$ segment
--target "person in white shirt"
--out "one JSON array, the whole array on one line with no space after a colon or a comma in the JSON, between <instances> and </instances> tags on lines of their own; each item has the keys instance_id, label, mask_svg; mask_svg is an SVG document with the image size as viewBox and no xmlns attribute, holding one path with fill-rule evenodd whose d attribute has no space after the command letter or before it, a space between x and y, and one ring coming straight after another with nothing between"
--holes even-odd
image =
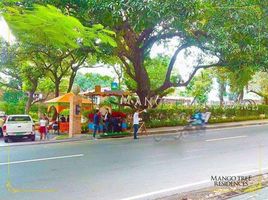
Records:
<instances>
[{"instance_id":1,"label":"person in white shirt","mask_svg":"<svg viewBox=\"0 0 268 200\"><path fill-rule=\"evenodd\" d=\"M138 134L137 136L139 127L139 123L141 119L140 117L139 119L139 114L143 112L145 112L145 110L141 111L140 111L137 109L133 116L133 120L134 134L134 139L138 139Z\"/></svg>"},{"instance_id":2,"label":"person in white shirt","mask_svg":"<svg viewBox=\"0 0 268 200\"><path fill-rule=\"evenodd\" d=\"M42 116L39 122L39 128L40 136L40 140L45 139L46 133L46 129L47 121L44 116Z\"/></svg>"}]
</instances>

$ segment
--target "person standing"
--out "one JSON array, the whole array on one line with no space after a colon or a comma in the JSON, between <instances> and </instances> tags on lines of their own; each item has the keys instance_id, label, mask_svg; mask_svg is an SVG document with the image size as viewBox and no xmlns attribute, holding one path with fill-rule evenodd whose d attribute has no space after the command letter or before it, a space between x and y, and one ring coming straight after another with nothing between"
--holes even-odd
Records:
<instances>
[{"instance_id":1,"label":"person standing","mask_svg":"<svg viewBox=\"0 0 268 200\"><path fill-rule=\"evenodd\" d=\"M5 121L1 116L0 119L0 137L3 137L3 129L2 128Z\"/></svg>"},{"instance_id":2,"label":"person standing","mask_svg":"<svg viewBox=\"0 0 268 200\"><path fill-rule=\"evenodd\" d=\"M108 109L106 109L106 112L104 116L105 128L105 133L109 132L109 128L110 118L111 117L110 113Z\"/></svg>"},{"instance_id":3,"label":"person standing","mask_svg":"<svg viewBox=\"0 0 268 200\"><path fill-rule=\"evenodd\" d=\"M93 120L94 127L93 138L96 139L96 132L98 131L99 134L100 130L100 125L99 127L100 119L100 115L98 109L94 115Z\"/></svg>"},{"instance_id":4,"label":"person standing","mask_svg":"<svg viewBox=\"0 0 268 200\"><path fill-rule=\"evenodd\" d=\"M133 116L133 120L134 134L134 139L138 139L138 135L137 137L139 126L139 120L140 122L139 113L140 113L138 109L137 109Z\"/></svg>"},{"instance_id":5,"label":"person standing","mask_svg":"<svg viewBox=\"0 0 268 200\"><path fill-rule=\"evenodd\" d=\"M39 122L39 128L40 136L40 140L41 140L45 139L46 129L47 122L44 116L42 116Z\"/></svg>"},{"instance_id":6,"label":"person standing","mask_svg":"<svg viewBox=\"0 0 268 200\"><path fill-rule=\"evenodd\" d=\"M46 119L46 124L45 135L45 139L49 140L49 119L46 114L43 114L45 121Z\"/></svg>"},{"instance_id":7,"label":"person standing","mask_svg":"<svg viewBox=\"0 0 268 200\"><path fill-rule=\"evenodd\" d=\"M66 117L65 119L64 115L60 115L62 116L60 118L61 122L65 123L66 121Z\"/></svg>"},{"instance_id":8,"label":"person standing","mask_svg":"<svg viewBox=\"0 0 268 200\"><path fill-rule=\"evenodd\" d=\"M56 131L58 131L58 123L59 122L56 121L52 122L53 135L54 133L55 135Z\"/></svg>"}]
</instances>

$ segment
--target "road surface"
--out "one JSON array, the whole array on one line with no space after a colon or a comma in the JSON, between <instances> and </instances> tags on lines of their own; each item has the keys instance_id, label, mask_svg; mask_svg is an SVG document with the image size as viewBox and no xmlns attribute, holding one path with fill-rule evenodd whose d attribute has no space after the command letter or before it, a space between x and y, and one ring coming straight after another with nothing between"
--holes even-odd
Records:
<instances>
[{"instance_id":1,"label":"road surface","mask_svg":"<svg viewBox=\"0 0 268 200\"><path fill-rule=\"evenodd\" d=\"M61 200L120 200L153 199L178 192L211 185L210 176L251 175L268 170L268 125L235 128L214 130L208 130L205 134L188 136L179 141L167 138L158 143L151 137L142 138L136 141L129 139L115 139L53 144L47 144L20 146L0 147L0 199L11 200Z\"/></svg>"}]
</instances>

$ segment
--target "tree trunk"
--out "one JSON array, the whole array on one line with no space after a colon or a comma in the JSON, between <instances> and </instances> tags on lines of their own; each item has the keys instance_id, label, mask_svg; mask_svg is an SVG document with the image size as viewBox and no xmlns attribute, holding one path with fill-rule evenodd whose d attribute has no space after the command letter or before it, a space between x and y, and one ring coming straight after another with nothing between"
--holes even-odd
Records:
<instances>
[{"instance_id":1,"label":"tree trunk","mask_svg":"<svg viewBox=\"0 0 268 200\"><path fill-rule=\"evenodd\" d=\"M122 78L118 77L118 89L121 90L121 79Z\"/></svg>"},{"instance_id":2,"label":"tree trunk","mask_svg":"<svg viewBox=\"0 0 268 200\"><path fill-rule=\"evenodd\" d=\"M244 90L241 90L238 96L238 100L237 98L238 102L239 102L243 101L244 95Z\"/></svg>"},{"instance_id":3,"label":"tree trunk","mask_svg":"<svg viewBox=\"0 0 268 200\"><path fill-rule=\"evenodd\" d=\"M29 114L30 109L33 101L34 100L33 95L34 95L34 91L30 91L28 94L28 99L25 106L25 114Z\"/></svg>"},{"instance_id":4,"label":"tree trunk","mask_svg":"<svg viewBox=\"0 0 268 200\"><path fill-rule=\"evenodd\" d=\"M220 106L222 106L224 103L224 99L223 95L219 95L220 102Z\"/></svg>"},{"instance_id":5,"label":"tree trunk","mask_svg":"<svg viewBox=\"0 0 268 200\"><path fill-rule=\"evenodd\" d=\"M222 106L224 102L224 94L226 90L226 86L224 82L220 80L218 80L219 88L219 95L220 105Z\"/></svg>"},{"instance_id":6,"label":"tree trunk","mask_svg":"<svg viewBox=\"0 0 268 200\"><path fill-rule=\"evenodd\" d=\"M268 97L264 97L264 101L265 105L268 105Z\"/></svg>"},{"instance_id":7,"label":"tree trunk","mask_svg":"<svg viewBox=\"0 0 268 200\"><path fill-rule=\"evenodd\" d=\"M60 92L60 80L59 79L55 79L55 98L59 96Z\"/></svg>"},{"instance_id":8,"label":"tree trunk","mask_svg":"<svg viewBox=\"0 0 268 200\"><path fill-rule=\"evenodd\" d=\"M33 84L31 89L28 94L28 99L25 106L25 114L29 114L30 110L31 107L34 100L34 97L33 96L36 91L38 85L38 81L36 80L31 79L32 84Z\"/></svg>"},{"instance_id":9,"label":"tree trunk","mask_svg":"<svg viewBox=\"0 0 268 200\"><path fill-rule=\"evenodd\" d=\"M76 72L72 72L69 80L69 84L68 88L67 93L71 92L74 82L76 76Z\"/></svg>"},{"instance_id":10,"label":"tree trunk","mask_svg":"<svg viewBox=\"0 0 268 200\"><path fill-rule=\"evenodd\" d=\"M197 98L197 96L195 96L190 105L192 105L190 106L194 105L195 102Z\"/></svg>"},{"instance_id":11,"label":"tree trunk","mask_svg":"<svg viewBox=\"0 0 268 200\"><path fill-rule=\"evenodd\" d=\"M147 108L148 106L146 103L146 98L148 98L148 100L151 96L150 95L151 92L150 87L150 82L149 77L144 65L142 57L141 52L136 53L136 57L133 63L134 64L135 72L135 79L137 84L137 88L136 92L138 96L141 103L141 107L143 108Z\"/></svg>"}]
</instances>

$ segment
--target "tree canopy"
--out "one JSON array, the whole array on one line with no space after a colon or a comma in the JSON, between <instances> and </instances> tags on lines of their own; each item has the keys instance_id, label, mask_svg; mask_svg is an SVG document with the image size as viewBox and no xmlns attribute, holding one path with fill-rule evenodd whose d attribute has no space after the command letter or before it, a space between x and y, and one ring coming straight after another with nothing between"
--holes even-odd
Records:
<instances>
[{"instance_id":1,"label":"tree canopy","mask_svg":"<svg viewBox=\"0 0 268 200\"><path fill-rule=\"evenodd\" d=\"M200 1L188 0L182 1L178 0L172 1L167 0L163 1L131 1L125 2L117 0L113 1L95 1L91 0L85 1L66 1L56 2L52 0L40 1L45 4L49 3L61 8L63 12L77 17L85 26L90 27L92 23L100 23L116 33L117 48L112 53L119 57L124 66L126 74L135 82L137 87L135 91L143 103L145 97L150 97L161 93L167 89L173 87L187 86L198 70L202 68L207 68L215 66L226 66L232 69L250 67L258 69L267 65L267 46L265 42L265 38L267 17L265 13L267 2L251 1ZM160 86L156 88L152 85L146 66L146 61L152 48L153 44L162 43L175 38L177 48L168 63L164 81ZM175 63L176 59L179 53L192 46L198 47L210 55L214 55L217 59L209 63L202 60L194 67L192 72L189 77L182 77L175 80L170 79ZM259 22L256 24L256 15Z\"/></svg>"},{"instance_id":2,"label":"tree canopy","mask_svg":"<svg viewBox=\"0 0 268 200\"><path fill-rule=\"evenodd\" d=\"M100 24L93 25L89 28L84 26L74 17L68 16L64 14L59 10L52 6L32 5L31 7L15 5L11 5L4 7L4 17L16 38L16 44L6 46L6 52L8 52L8 61L1 64L3 64L0 72L8 74L12 81L18 77L21 82L20 88L29 93L29 99L26 111L28 113L30 105L33 103L33 95L37 89L43 88L39 85L48 79L54 84L55 96L59 96L61 85L65 79L69 79L66 93L71 91L75 77L79 69L83 67L92 67L92 63L95 63L98 55L102 54L102 49L101 45L111 46L115 47L116 43L113 39L114 33L106 29Z\"/></svg>"},{"instance_id":3,"label":"tree canopy","mask_svg":"<svg viewBox=\"0 0 268 200\"><path fill-rule=\"evenodd\" d=\"M242 91L244 87L249 81L254 73L267 70L268 58L267 40L268 30L267 1L252 0L236 1L214 0L199 1L193 0L165 0L143 1L137 0L129 1L113 0L115 1L104 0L100 1L92 0L81 1L69 0L58 1L54 0L24 0L20 1L12 0L3 0L2 3L4 15L17 38L27 46L30 52L34 52L36 57L41 60L51 79L58 89L60 81L69 76L70 87L73 83L79 67L87 66L90 62L107 61L107 58L112 58L112 62L117 61L124 71L126 85L139 96L141 104L145 107L145 99L153 97L166 95L169 91L176 87L184 87L188 86L194 88L196 83L203 83L199 81L200 77L194 78L199 70L214 67L224 67L227 75L231 71L228 83L236 90ZM198 49L203 53L194 55L197 61L188 77L182 76L175 69L177 56L193 47ZM161 48L170 43L175 48L171 56L154 59L149 56L153 46L157 44ZM224 77L218 77L220 81ZM193 55L189 54L186 59Z\"/></svg>"},{"instance_id":4,"label":"tree canopy","mask_svg":"<svg viewBox=\"0 0 268 200\"><path fill-rule=\"evenodd\" d=\"M96 85L99 85L103 87L110 87L112 82L113 82L113 78L109 76L105 75L103 75L92 73L85 73L87 74L78 73L75 79L74 83L80 87L83 91L92 90L94 89Z\"/></svg>"}]
</instances>

